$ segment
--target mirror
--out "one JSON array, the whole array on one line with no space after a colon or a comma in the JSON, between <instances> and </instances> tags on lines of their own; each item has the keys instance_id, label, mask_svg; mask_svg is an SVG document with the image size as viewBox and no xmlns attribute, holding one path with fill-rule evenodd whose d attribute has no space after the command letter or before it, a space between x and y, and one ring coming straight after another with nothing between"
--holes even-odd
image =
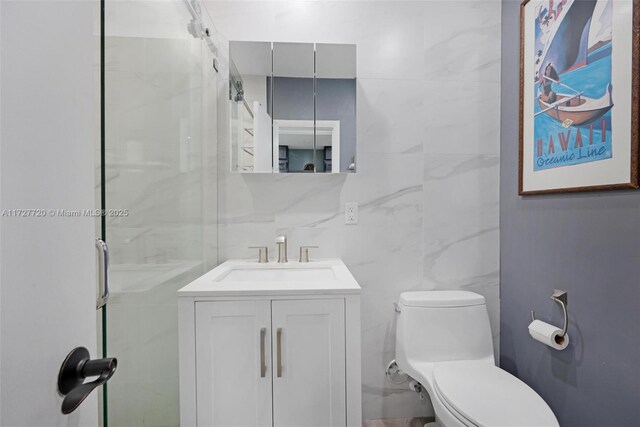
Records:
<instances>
[{"instance_id":1,"label":"mirror","mask_svg":"<svg viewBox=\"0 0 640 427\"><path fill-rule=\"evenodd\" d=\"M281 173L315 173L314 154L314 45L310 43L273 43L273 125L274 171Z\"/></svg>"},{"instance_id":2,"label":"mirror","mask_svg":"<svg viewBox=\"0 0 640 427\"><path fill-rule=\"evenodd\" d=\"M315 161L319 166L319 172L355 172L356 140L356 46L341 44L316 44L316 144Z\"/></svg>"},{"instance_id":3,"label":"mirror","mask_svg":"<svg viewBox=\"0 0 640 427\"><path fill-rule=\"evenodd\" d=\"M230 66L231 170L244 173L261 172L286 173L333 173L356 172L356 46L340 44L243 42L231 41L230 46Z\"/></svg>"},{"instance_id":4,"label":"mirror","mask_svg":"<svg viewBox=\"0 0 640 427\"><path fill-rule=\"evenodd\" d=\"M271 42L235 42L231 41L229 46L230 52L230 77L229 81L231 158L232 170L243 172L272 172L272 152L271 123L268 86L272 71L272 59Z\"/></svg>"}]
</instances>

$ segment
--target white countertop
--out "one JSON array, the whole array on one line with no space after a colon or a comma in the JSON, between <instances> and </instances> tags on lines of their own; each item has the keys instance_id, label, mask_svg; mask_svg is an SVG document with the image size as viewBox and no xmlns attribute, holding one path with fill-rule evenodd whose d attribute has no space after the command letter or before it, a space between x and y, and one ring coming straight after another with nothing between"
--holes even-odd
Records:
<instances>
[{"instance_id":1,"label":"white countertop","mask_svg":"<svg viewBox=\"0 0 640 427\"><path fill-rule=\"evenodd\" d=\"M322 295L345 294L359 294L361 289L349 270L341 259L337 258L313 260L307 263L300 263L296 261L280 264L275 262L265 263L259 263L254 260L228 260L182 288L178 292L178 297L205 297L281 295L302 295L307 294ZM294 273L305 273L299 270L309 270L310 276L314 276L313 270L327 274L318 274L323 278L299 279L294 275L295 279L281 280L271 280L271 276L277 276L283 269L290 270L298 270ZM242 273L257 273L249 270L265 270L265 280L242 280ZM236 273L240 279L229 280L232 273ZM333 278L327 280L328 275ZM256 276L250 274L246 276Z\"/></svg>"}]
</instances>

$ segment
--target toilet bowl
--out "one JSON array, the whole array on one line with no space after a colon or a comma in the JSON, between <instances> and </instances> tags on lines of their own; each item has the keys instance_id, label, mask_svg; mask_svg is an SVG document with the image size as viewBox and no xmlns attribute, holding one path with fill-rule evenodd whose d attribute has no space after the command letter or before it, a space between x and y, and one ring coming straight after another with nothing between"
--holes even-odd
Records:
<instances>
[{"instance_id":1,"label":"toilet bowl","mask_svg":"<svg viewBox=\"0 0 640 427\"><path fill-rule=\"evenodd\" d=\"M492 339L485 300L483 296L468 291L418 291L402 293L399 300L396 333L396 362L401 370L422 384L430 397L434 408L437 424L446 427L475 426L496 427L516 427L520 426L543 427L558 427L558 422L550 408L539 395L523 382L505 371L495 366Z\"/></svg>"}]
</instances>

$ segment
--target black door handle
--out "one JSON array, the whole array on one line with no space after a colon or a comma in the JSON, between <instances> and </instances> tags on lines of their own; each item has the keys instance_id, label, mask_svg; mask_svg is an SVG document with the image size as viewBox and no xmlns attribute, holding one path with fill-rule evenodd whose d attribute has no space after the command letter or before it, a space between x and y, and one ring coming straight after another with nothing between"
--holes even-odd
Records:
<instances>
[{"instance_id":1,"label":"black door handle","mask_svg":"<svg viewBox=\"0 0 640 427\"><path fill-rule=\"evenodd\" d=\"M58 381L58 389L61 395L65 396L62 405L62 414L69 414L77 408L95 388L107 382L115 372L117 365L117 358L108 358L91 360L87 349L83 347L77 347L69 353L63 362L59 372ZM99 377L92 382L84 383L85 378L95 376Z\"/></svg>"}]
</instances>

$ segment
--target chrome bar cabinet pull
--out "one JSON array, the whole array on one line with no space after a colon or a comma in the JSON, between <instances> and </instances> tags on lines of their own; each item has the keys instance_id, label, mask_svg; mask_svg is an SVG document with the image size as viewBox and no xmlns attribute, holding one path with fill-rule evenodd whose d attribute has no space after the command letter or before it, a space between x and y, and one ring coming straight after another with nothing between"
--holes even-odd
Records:
<instances>
[{"instance_id":1,"label":"chrome bar cabinet pull","mask_svg":"<svg viewBox=\"0 0 640 427\"><path fill-rule=\"evenodd\" d=\"M280 378L282 377L282 328L277 328L277 377Z\"/></svg>"},{"instance_id":2,"label":"chrome bar cabinet pull","mask_svg":"<svg viewBox=\"0 0 640 427\"><path fill-rule=\"evenodd\" d=\"M265 346L266 332L266 328L261 328L260 333L260 369L261 375L260 373L261 378L265 378L267 369L265 357Z\"/></svg>"}]
</instances>

